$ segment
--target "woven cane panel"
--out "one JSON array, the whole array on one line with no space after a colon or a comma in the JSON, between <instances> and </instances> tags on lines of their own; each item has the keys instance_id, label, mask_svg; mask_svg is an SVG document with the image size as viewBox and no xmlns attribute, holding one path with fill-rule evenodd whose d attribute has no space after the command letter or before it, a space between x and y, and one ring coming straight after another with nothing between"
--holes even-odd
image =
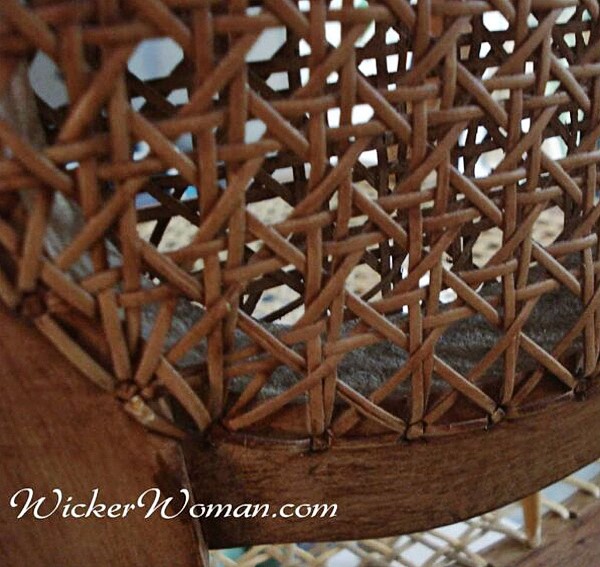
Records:
<instances>
[{"instance_id":1,"label":"woven cane panel","mask_svg":"<svg viewBox=\"0 0 600 567\"><path fill-rule=\"evenodd\" d=\"M153 429L176 436L218 422L228 430L275 437L350 438L370 436L411 439L481 428L574 398L597 373L599 337L597 139L600 132L600 10L596 0L383 1L109 0L21 2L0 1L1 159L0 294L5 302L28 316L90 378L122 399L127 411ZM139 55L157 44L172 55L144 69ZM50 70L59 94L49 98L47 84L34 69ZM557 232L543 232L549 216L560 221Z\"/></svg>"}]
</instances>

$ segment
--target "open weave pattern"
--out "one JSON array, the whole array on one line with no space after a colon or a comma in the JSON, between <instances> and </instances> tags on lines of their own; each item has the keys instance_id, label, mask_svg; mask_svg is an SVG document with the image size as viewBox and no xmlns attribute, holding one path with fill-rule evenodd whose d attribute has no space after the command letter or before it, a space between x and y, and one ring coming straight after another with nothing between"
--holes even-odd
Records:
<instances>
[{"instance_id":1,"label":"open weave pattern","mask_svg":"<svg viewBox=\"0 0 600 567\"><path fill-rule=\"evenodd\" d=\"M45 132L36 134L5 113L0 123L1 253L0 294L6 303L35 318L39 328L94 381L116 393L133 415L154 429L177 436L188 426L204 430L216 420L232 431L311 437L314 441L370 435L415 438L486 426L571 397L587 379L596 375L600 340L596 185L600 120L600 11L597 0L374 1L355 7L353 1L231 0L123 0L41 1L25 7L17 0L1 0L0 5L0 94L5 97L26 63L40 50L55 63L63 78L69 102L58 108L36 101ZM144 40L167 37L179 46L184 56L167 77L147 79L128 69L128 60ZM489 330L494 339L469 367L458 367L438 350L449 329L464 321ZM339 374L345 360L357 352L368 356L375 344L405 354L392 372L359 388ZM536 306L566 297L571 320L551 344L531 337L526 329ZM541 214L554 206L562 211L565 226L556 241L544 247L531 236ZM272 289L285 286L295 297L261 322L253 314ZM168 253L161 244L176 218L195 227L190 242ZM490 231L502 232L501 248L483 262L473 256L473 246ZM249 54L268 30L280 30L284 41L267 58ZM345 285L358 268L377 273L377 285L359 294ZM286 202L287 217L270 225L255 205ZM50 235L62 223L73 230L57 249ZM559 160L545 152L548 139L566 148ZM139 222L154 222L148 242L136 230ZM277 372L285 374L274 392L264 395ZM254 125L265 131L250 143L246 132ZM153 205L137 208L142 195L152 195ZM328 39L327 27L337 26L339 40ZM485 172L484 157L493 157L493 170ZM492 30L489 14L505 24ZM82 217L83 223L66 221L67 213ZM291 327L274 324L292 316ZM148 155L135 155L143 141ZM500 380L487 380L498 367Z\"/></svg>"},{"instance_id":2,"label":"open weave pattern","mask_svg":"<svg viewBox=\"0 0 600 567\"><path fill-rule=\"evenodd\" d=\"M447 566L458 567L491 567L484 551L473 549L487 536L494 534L514 541L521 545L524 554L529 550L524 533L519 529L504 523L501 512L492 512L462 524L459 535L450 535L443 530L436 530L397 537L336 543L273 545L259 545L234 554L220 550L211 552L211 566L216 567L249 567L277 565L284 567L300 566L315 567L331 565L359 567L367 566L390 567L440 567Z\"/></svg>"}]
</instances>

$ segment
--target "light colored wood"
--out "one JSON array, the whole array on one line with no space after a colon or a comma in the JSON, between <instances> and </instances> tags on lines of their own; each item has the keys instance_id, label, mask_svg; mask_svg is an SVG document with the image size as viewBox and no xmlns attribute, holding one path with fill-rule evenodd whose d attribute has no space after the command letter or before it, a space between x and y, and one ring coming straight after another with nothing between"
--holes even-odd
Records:
<instances>
[{"instance_id":1,"label":"light colored wood","mask_svg":"<svg viewBox=\"0 0 600 567\"><path fill-rule=\"evenodd\" d=\"M529 544L532 548L538 547L542 541L542 526L541 522L542 518L542 511L541 494L539 491L521 500L521 504L523 512L525 533L527 537Z\"/></svg>"},{"instance_id":2,"label":"light colored wood","mask_svg":"<svg viewBox=\"0 0 600 567\"><path fill-rule=\"evenodd\" d=\"M124 413L117 401L91 384L32 327L1 309L0 315L0 470L0 564L4 567L30 567L99 565L164 566L196 567L208 564L205 547L198 538L200 534L190 521L164 520L154 516L146 520L141 512L122 519L64 519L54 515L45 520L35 520L29 516L16 520L16 510L8 505L11 496L21 488L32 487L38 495L50 495L53 488L58 488L78 501L89 501L93 488L99 488L102 499L110 503L125 503L133 501L147 488L158 486L167 494L178 489L185 481L179 449L174 442L153 437Z\"/></svg>"},{"instance_id":3,"label":"light colored wood","mask_svg":"<svg viewBox=\"0 0 600 567\"><path fill-rule=\"evenodd\" d=\"M600 502L592 496L583 492L578 492L564 503L572 516L568 521L555 514L546 514L543 519L543 542L539 548L528 550L514 540L506 539L486 550L484 554L490 565L497 567L577 567L597 565L600 554ZM600 478L596 477L594 483L599 482Z\"/></svg>"}]
</instances>

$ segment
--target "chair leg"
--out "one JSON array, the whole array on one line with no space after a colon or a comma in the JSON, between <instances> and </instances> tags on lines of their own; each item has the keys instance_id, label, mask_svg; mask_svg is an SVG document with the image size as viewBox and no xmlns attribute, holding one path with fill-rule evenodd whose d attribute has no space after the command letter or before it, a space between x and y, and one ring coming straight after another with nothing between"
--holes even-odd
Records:
<instances>
[{"instance_id":1,"label":"chair leg","mask_svg":"<svg viewBox=\"0 0 600 567\"><path fill-rule=\"evenodd\" d=\"M541 493L539 491L521 500L521 506L523 511L525 532L528 540L529 545L533 548L540 546L542 541L542 528L541 497Z\"/></svg>"}]
</instances>

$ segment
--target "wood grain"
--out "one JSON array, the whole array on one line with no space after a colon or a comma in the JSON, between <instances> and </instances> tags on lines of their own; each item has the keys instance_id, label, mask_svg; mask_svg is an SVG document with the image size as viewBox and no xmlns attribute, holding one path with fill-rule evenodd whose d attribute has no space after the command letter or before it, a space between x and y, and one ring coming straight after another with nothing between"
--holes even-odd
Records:
<instances>
[{"instance_id":1,"label":"wood grain","mask_svg":"<svg viewBox=\"0 0 600 567\"><path fill-rule=\"evenodd\" d=\"M409 443L353 446L335 444L329 451L311 452L299 445L251 446L251 438L246 439L247 445L216 441L212 446L193 439L185 443L184 450L197 502L206 503L270 503L272 512L285 503L337 503L337 518L287 519L270 517L247 519L205 519L201 525L210 548L250 544L357 539L389 536L424 530L466 519L520 499L554 482L587 464L600 455L600 436L584 434L594 429L600 418L600 395L591 391L586 400L521 419L511 420L487 431Z\"/></svg>"},{"instance_id":2,"label":"wood grain","mask_svg":"<svg viewBox=\"0 0 600 567\"><path fill-rule=\"evenodd\" d=\"M181 482L177 468L178 448L174 443L152 437L140 426L125 415L117 401L93 386L31 326L0 309L0 380L2 391L0 398L0 564L4 567L30 567L99 565L155 566L172 565L196 567L208 561L200 556L198 535L190 521L164 520L154 516L146 520L140 512L123 519L63 519L56 515L44 520L34 520L29 515L17 521L16 510L9 506L10 496L23 487L32 487L38 495L49 495L55 486L78 501L88 501L93 488L99 488L103 500L109 503L133 502L142 491L156 486L168 491Z\"/></svg>"},{"instance_id":3,"label":"wood grain","mask_svg":"<svg viewBox=\"0 0 600 567\"><path fill-rule=\"evenodd\" d=\"M542 544L539 548L528 550L517 542L507 539L498 543L484 553L486 558L493 567L576 567L597 565L600 554L600 503L590 495L578 492L564 503L574 516L567 521L555 515L549 514L543 518L543 533ZM598 476L594 482L599 481Z\"/></svg>"},{"instance_id":4,"label":"wood grain","mask_svg":"<svg viewBox=\"0 0 600 567\"><path fill-rule=\"evenodd\" d=\"M581 434L591 429L600 417L600 396L591 390L586 400L521 420L514 420L488 431L395 445L368 445L336 444L327 452L310 452L305 444L257 446L220 442L216 435L212 443L192 438L183 444L197 503L270 503L274 511L283 503L337 503L338 513L336 519L222 519L202 520L208 544L215 548L247 544L363 538L405 533L454 522L511 502L551 483L600 456L600 438ZM198 543L191 524L153 519L66 521L54 517L45 521L15 520L14 510L7 506L11 493L24 486L32 486L40 493L48 493L55 485L82 499L99 486L106 500L125 503L149 486L167 486L164 467L157 462L159 452L172 462L178 450L173 445L147 434L124 415L116 402L93 387L31 327L0 310L0 374L5 395L0 399L0 436L2 481L0 485L0 557L3 566L42 565L118 564L125 557L130 565L198 565Z\"/></svg>"}]
</instances>

